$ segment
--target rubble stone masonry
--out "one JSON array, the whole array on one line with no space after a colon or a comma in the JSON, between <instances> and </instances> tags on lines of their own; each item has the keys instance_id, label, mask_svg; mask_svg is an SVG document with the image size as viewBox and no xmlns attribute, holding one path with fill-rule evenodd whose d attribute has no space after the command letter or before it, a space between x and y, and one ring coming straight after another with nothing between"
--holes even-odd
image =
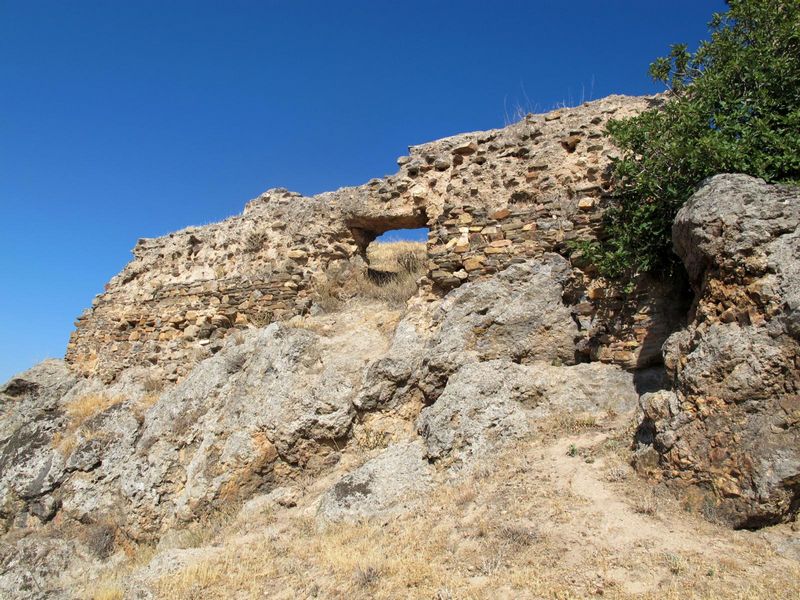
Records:
<instances>
[{"instance_id":1,"label":"rubble stone masonry","mask_svg":"<svg viewBox=\"0 0 800 600\"><path fill-rule=\"evenodd\" d=\"M409 148L411 154L398 159L399 173L361 185L308 197L281 189L270 190L247 204L243 214L215 224L188 228L157 239L140 239L133 251L134 258L77 321L65 357L75 371L110 381L124 368L137 365L159 365L169 379L178 379L197 360L217 350L222 338L238 328L264 324L306 312L313 302L313 288L332 264L364 257L367 244L386 230L411 227L428 227L429 274L423 282L429 298L434 300L460 284L491 275L514 263L551 251L569 253L567 241L596 237L610 190L609 167L615 150L603 132L608 119L633 115L659 102L658 98L612 96L574 108L565 108L543 115L531 115L502 129L464 134ZM681 313L668 286L644 282L631 294L622 293L576 268L574 292L565 300L581 327L582 338L576 341L576 360L599 360L633 367L659 360L661 343Z\"/></svg>"}]
</instances>

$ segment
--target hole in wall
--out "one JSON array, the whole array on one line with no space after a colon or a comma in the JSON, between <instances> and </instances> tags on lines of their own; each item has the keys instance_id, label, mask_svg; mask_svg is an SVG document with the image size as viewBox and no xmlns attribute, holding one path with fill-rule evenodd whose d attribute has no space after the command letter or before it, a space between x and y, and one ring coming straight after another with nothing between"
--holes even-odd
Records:
<instances>
[{"instance_id":1,"label":"hole in wall","mask_svg":"<svg viewBox=\"0 0 800 600\"><path fill-rule=\"evenodd\" d=\"M382 243L409 242L416 243L427 243L429 229L426 227L420 227L418 228L406 228L389 230L376 237L375 242Z\"/></svg>"},{"instance_id":2,"label":"hole in wall","mask_svg":"<svg viewBox=\"0 0 800 600\"><path fill-rule=\"evenodd\" d=\"M428 217L423 210L411 214L392 216L375 217L365 216L355 217L347 223L362 255L366 260L366 251L368 246L379 237L385 242L395 239L402 239L426 242L427 238Z\"/></svg>"},{"instance_id":3,"label":"hole in wall","mask_svg":"<svg viewBox=\"0 0 800 600\"><path fill-rule=\"evenodd\" d=\"M411 277L415 280L427 272L427 248L428 228L406 228L389 230L376 237L372 242L367 245L364 255L368 266L367 275L372 282L380 285L384 285L403 277Z\"/></svg>"},{"instance_id":4,"label":"hole in wall","mask_svg":"<svg viewBox=\"0 0 800 600\"><path fill-rule=\"evenodd\" d=\"M352 218L348 224L361 256L366 264L366 270L363 274L364 295L375 297L385 297L394 302L404 302L416 292L418 279L428 272L428 258L427 242L428 234L428 218L424 211L419 210L411 214L386 216L361 216Z\"/></svg>"}]
</instances>

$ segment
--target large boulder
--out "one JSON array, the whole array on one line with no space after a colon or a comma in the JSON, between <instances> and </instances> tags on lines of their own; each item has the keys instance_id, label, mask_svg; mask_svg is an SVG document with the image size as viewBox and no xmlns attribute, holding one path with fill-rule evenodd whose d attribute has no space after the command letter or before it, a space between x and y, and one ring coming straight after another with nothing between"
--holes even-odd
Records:
<instances>
[{"instance_id":1,"label":"large boulder","mask_svg":"<svg viewBox=\"0 0 800 600\"><path fill-rule=\"evenodd\" d=\"M602 415L632 413L639 399L634 375L616 366L597 363L560 366L539 362L528 365L520 365L504 359L466 364L450 377L444 390L435 403L422 411L417 423L418 431L425 441L426 455L432 461L442 460L455 466L468 464L472 459L482 457L509 443L522 439L529 433L532 420L544 418L557 413Z\"/></svg>"},{"instance_id":2,"label":"large boulder","mask_svg":"<svg viewBox=\"0 0 800 600\"><path fill-rule=\"evenodd\" d=\"M58 402L76 383L76 379L69 371L62 360L47 360L24 372L15 376L0 388L0 531L7 529L14 521L23 526L30 514L45 520L50 518L57 508L57 501L50 497L49 493L58 486L66 468L66 460L52 448L53 437L66 420Z\"/></svg>"},{"instance_id":3,"label":"large boulder","mask_svg":"<svg viewBox=\"0 0 800 600\"><path fill-rule=\"evenodd\" d=\"M664 346L665 360L675 391L643 396L638 464L641 469L675 482L695 484L702 494L705 512L735 527L751 528L792 519L800 503L800 356L798 320L800 313L800 188L772 185L745 175L721 175L706 180L678 214L673 227L674 247L686 266L696 296L689 328L673 335Z\"/></svg>"},{"instance_id":4,"label":"large boulder","mask_svg":"<svg viewBox=\"0 0 800 600\"><path fill-rule=\"evenodd\" d=\"M418 420L418 431L425 441L427 456L434 461L448 457L455 461L464 462L475 456L485 455L495 448L523 437L528 431L528 415L522 403L531 396L531 389L526 383L523 371L526 367L504 360L465 365L451 376L442 394L433 405L424 409Z\"/></svg>"},{"instance_id":5,"label":"large boulder","mask_svg":"<svg viewBox=\"0 0 800 600\"><path fill-rule=\"evenodd\" d=\"M435 332L426 347L419 384L428 401L435 400L443 389L449 376L466 363L499 359L504 359L523 364L538 361L568 364L575 362L578 327L569 308L564 301L566 290L574 274L567 260L556 254L549 253L511 266L490 278L462 285L444 298L434 321Z\"/></svg>"},{"instance_id":6,"label":"large boulder","mask_svg":"<svg viewBox=\"0 0 800 600\"><path fill-rule=\"evenodd\" d=\"M425 460L423 444L418 440L391 445L378 455L341 479L322 496L318 509L318 517L322 522L355 521L363 519L387 517L406 511L413 507L432 486L432 466Z\"/></svg>"}]
</instances>

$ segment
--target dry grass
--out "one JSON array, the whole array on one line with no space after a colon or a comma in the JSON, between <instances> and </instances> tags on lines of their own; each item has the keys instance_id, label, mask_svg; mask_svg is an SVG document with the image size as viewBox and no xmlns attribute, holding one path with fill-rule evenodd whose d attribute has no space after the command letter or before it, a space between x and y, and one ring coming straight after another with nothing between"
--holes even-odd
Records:
<instances>
[{"instance_id":1,"label":"dry grass","mask_svg":"<svg viewBox=\"0 0 800 600\"><path fill-rule=\"evenodd\" d=\"M269 524L248 523L251 534L237 537L234 533L211 555L155 582L158 598L326 598L330 599L459 598L582 598L586 597L672 599L694 598L707 600L798 597L800 593L800 566L777 556L755 535L742 540L740 535L665 507L657 521L633 505L642 481L614 484L622 495L610 505L602 494L593 499L591 485L603 487L603 467L561 458L571 441L550 448L533 443L515 448L452 485L442 485L430 496L422 510L387 521L329 525L321 530L310 510L270 516Z\"/></svg>"},{"instance_id":2,"label":"dry grass","mask_svg":"<svg viewBox=\"0 0 800 600\"><path fill-rule=\"evenodd\" d=\"M91 595L92 600L122 600L124 597L124 590L121 588L113 584L105 584L96 589L92 596Z\"/></svg>"},{"instance_id":3,"label":"dry grass","mask_svg":"<svg viewBox=\"0 0 800 600\"><path fill-rule=\"evenodd\" d=\"M356 298L363 298L379 300L393 307L403 306L418 290L417 280L426 273L427 265L426 247L425 243L405 242L393 242L391 243L373 243L366 249L369 266L368 271L354 269L347 265L328 270L323 281L319 282L314 289L314 295L317 302L324 310L331 311L340 308L343 302Z\"/></svg>"},{"instance_id":4,"label":"dry grass","mask_svg":"<svg viewBox=\"0 0 800 600\"><path fill-rule=\"evenodd\" d=\"M155 546L144 544L135 545L129 543L124 549L127 560L123 563L103 573L101 578L86 582L83 590L77 590L73 597L85 600L122 600L125 596L125 582L129 575L137 569L146 566L156 553Z\"/></svg>"},{"instance_id":5,"label":"dry grass","mask_svg":"<svg viewBox=\"0 0 800 600\"><path fill-rule=\"evenodd\" d=\"M78 444L77 434L80 430L82 441L87 441L95 438L97 434L91 427L86 427L87 422L112 407L121 403L124 398L103 394L86 394L71 401L65 405L64 410L68 418L66 428L54 434L51 444L65 457L69 456Z\"/></svg>"},{"instance_id":6,"label":"dry grass","mask_svg":"<svg viewBox=\"0 0 800 600\"><path fill-rule=\"evenodd\" d=\"M387 447L391 440L391 433L376 429L364 428L356 431L353 437L356 444L360 448L366 450L373 450Z\"/></svg>"},{"instance_id":7,"label":"dry grass","mask_svg":"<svg viewBox=\"0 0 800 600\"><path fill-rule=\"evenodd\" d=\"M153 406L159 400L159 393L155 392L148 392L137 401L132 408L133 413L137 420L142 421L147 410Z\"/></svg>"},{"instance_id":8,"label":"dry grass","mask_svg":"<svg viewBox=\"0 0 800 600\"><path fill-rule=\"evenodd\" d=\"M114 406L121 403L123 399L119 397L102 394L88 394L75 399L65 406L65 411L70 420L70 426L74 429L79 428L92 418Z\"/></svg>"},{"instance_id":9,"label":"dry grass","mask_svg":"<svg viewBox=\"0 0 800 600\"><path fill-rule=\"evenodd\" d=\"M574 434L596 429L600 428L600 423L596 415L589 413L555 412L538 424L539 429L545 432L552 437L557 437L569 434Z\"/></svg>"},{"instance_id":10,"label":"dry grass","mask_svg":"<svg viewBox=\"0 0 800 600\"><path fill-rule=\"evenodd\" d=\"M52 447L56 449L60 453L62 457L69 457L77 446L78 441L74 431L67 430L63 431L59 431L54 434L51 443Z\"/></svg>"},{"instance_id":11,"label":"dry grass","mask_svg":"<svg viewBox=\"0 0 800 600\"><path fill-rule=\"evenodd\" d=\"M198 548L209 544L216 538L222 536L235 520L241 506L241 502L229 502L212 514L206 515L191 524L177 534L169 546L175 548Z\"/></svg>"},{"instance_id":12,"label":"dry grass","mask_svg":"<svg viewBox=\"0 0 800 600\"><path fill-rule=\"evenodd\" d=\"M248 253L256 253L266 245L269 239L269 232L265 229L258 229L250 232L246 237L243 243L243 250Z\"/></svg>"},{"instance_id":13,"label":"dry grass","mask_svg":"<svg viewBox=\"0 0 800 600\"><path fill-rule=\"evenodd\" d=\"M633 509L636 513L649 516L655 516L657 513L657 502L653 494L649 492L644 492L639 497L634 499L633 505Z\"/></svg>"},{"instance_id":14,"label":"dry grass","mask_svg":"<svg viewBox=\"0 0 800 600\"><path fill-rule=\"evenodd\" d=\"M374 242L367 247L367 260L373 269L384 271L419 273L425 269L427 263L426 244L422 242L394 242L384 243Z\"/></svg>"},{"instance_id":15,"label":"dry grass","mask_svg":"<svg viewBox=\"0 0 800 600\"><path fill-rule=\"evenodd\" d=\"M154 374L148 374L145 378L143 382L143 388L146 393L153 393L162 391L164 387L164 379Z\"/></svg>"}]
</instances>

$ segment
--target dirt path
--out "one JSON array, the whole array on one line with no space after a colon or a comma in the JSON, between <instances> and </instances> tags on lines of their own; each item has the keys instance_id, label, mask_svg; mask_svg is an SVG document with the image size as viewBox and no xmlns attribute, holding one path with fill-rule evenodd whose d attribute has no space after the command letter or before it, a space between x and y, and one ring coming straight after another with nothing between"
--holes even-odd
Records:
<instances>
[{"instance_id":1,"label":"dirt path","mask_svg":"<svg viewBox=\"0 0 800 600\"><path fill-rule=\"evenodd\" d=\"M394 519L320 527L314 518L320 494L336 480L337 473L293 490L294 502L286 506L271 504L218 528L218 533L195 548L161 550L143 569L116 574L116 590L134 581L133 592L147 590L159 598L213 598L438 599L643 598L656 599L786 599L800 597L800 562L777 554L763 532L731 531L684 510L678 501L639 478L626 463L628 433L610 425L594 424L579 431L562 431L557 424L545 423L529 440L492 456L461 473L441 473L441 483L419 510ZM340 466L344 472L365 458L354 447L344 450ZM785 526L769 534L775 536L798 535Z\"/></svg>"}]
</instances>

